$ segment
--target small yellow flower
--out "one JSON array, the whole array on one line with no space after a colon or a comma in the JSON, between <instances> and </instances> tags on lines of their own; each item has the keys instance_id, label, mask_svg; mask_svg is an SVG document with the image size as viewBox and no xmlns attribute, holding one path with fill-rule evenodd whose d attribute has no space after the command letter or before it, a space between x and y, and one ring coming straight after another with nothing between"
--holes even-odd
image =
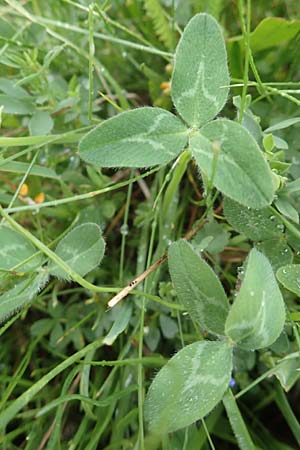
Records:
<instances>
[{"instance_id":1,"label":"small yellow flower","mask_svg":"<svg viewBox=\"0 0 300 450\"><path fill-rule=\"evenodd\" d=\"M28 185L24 183L21 187L21 188L19 192L20 195L25 196L28 194Z\"/></svg>"},{"instance_id":2,"label":"small yellow flower","mask_svg":"<svg viewBox=\"0 0 300 450\"><path fill-rule=\"evenodd\" d=\"M34 201L35 203L39 204L44 202L45 198L45 194L42 192L40 193L36 196L35 195Z\"/></svg>"}]
</instances>

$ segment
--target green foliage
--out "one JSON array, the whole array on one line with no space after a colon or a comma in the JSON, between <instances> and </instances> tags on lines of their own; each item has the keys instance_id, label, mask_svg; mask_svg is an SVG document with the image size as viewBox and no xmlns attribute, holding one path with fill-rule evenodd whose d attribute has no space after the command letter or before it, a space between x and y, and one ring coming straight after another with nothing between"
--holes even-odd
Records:
<instances>
[{"instance_id":1,"label":"green foliage","mask_svg":"<svg viewBox=\"0 0 300 450\"><path fill-rule=\"evenodd\" d=\"M280 282L285 288L294 293L298 296L300 296L300 265L298 264L289 264L287 265L283 265L285 266L279 268L276 274L277 277Z\"/></svg>"},{"instance_id":2,"label":"green foliage","mask_svg":"<svg viewBox=\"0 0 300 450\"><path fill-rule=\"evenodd\" d=\"M162 434L173 431L186 426L200 419L210 412L222 398L229 382L232 366L232 354L231 349L226 343L218 342L197 342L183 348L172 358L168 362L155 378L149 390L145 406L145 413L151 432Z\"/></svg>"},{"instance_id":3,"label":"green foliage","mask_svg":"<svg viewBox=\"0 0 300 450\"><path fill-rule=\"evenodd\" d=\"M175 158L184 147L187 140L187 131L183 124L174 116L168 112L158 108L152 108L146 107L123 113L101 124L84 137L80 143L80 155L83 160L98 167L113 167L117 166L132 167L147 167L159 164L164 164Z\"/></svg>"},{"instance_id":4,"label":"green foliage","mask_svg":"<svg viewBox=\"0 0 300 450\"><path fill-rule=\"evenodd\" d=\"M194 17L186 27L176 49L175 58L174 69L172 77L172 97L176 108L178 112L190 127L198 127L202 125L215 117L223 107L227 99L228 93L229 77L227 65L226 53L223 36L218 24L212 17L205 14L199 14Z\"/></svg>"},{"instance_id":5,"label":"green foliage","mask_svg":"<svg viewBox=\"0 0 300 450\"><path fill-rule=\"evenodd\" d=\"M176 290L179 299L181 303L189 313L192 319L203 329L220 335L224 334L224 327L229 308L227 297L219 280L213 271L207 263L195 253L190 244L184 241L179 241L169 246L169 268L173 284Z\"/></svg>"},{"instance_id":6,"label":"green foliage","mask_svg":"<svg viewBox=\"0 0 300 450\"><path fill-rule=\"evenodd\" d=\"M31 135L46 135L50 133L53 127L53 121L50 115L45 111L39 111L35 113L34 113L31 118L28 125L29 129Z\"/></svg>"},{"instance_id":7,"label":"green foliage","mask_svg":"<svg viewBox=\"0 0 300 450\"><path fill-rule=\"evenodd\" d=\"M222 0L68 1L26 2L6 0L0 4L0 217L0 360L0 447L4 449L71 448L75 450L116 449L137 450L230 448L275 450L296 448L299 443L299 322L300 181L299 134L299 1L265 0L250 8L250 2ZM269 420L270 410L276 417L276 430ZM273 271L277 273L282 295L276 283Z\"/></svg>"},{"instance_id":8,"label":"green foliage","mask_svg":"<svg viewBox=\"0 0 300 450\"><path fill-rule=\"evenodd\" d=\"M59 243L56 248L55 253L72 269L80 275L84 276L99 265L104 255L105 247L105 243L99 226L94 223L85 223L78 226L68 233ZM62 269L52 264L49 267L50 274L59 278L69 279L68 274Z\"/></svg>"},{"instance_id":9,"label":"green foliage","mask_svg":"<svg viewBox=\"0 0 300 450\"><path fill-rule=\"evenodd\" d=\"M236 202L228 198L225 198L224 205L224 213L227 220L232 226L237 231L244 234L251 240L256 241L279 238L283 235L284 227L282 223L275 215L270 212L268 208L264 208L259 210L242 206Z\"/></svg>"},{"instance_id":10,"label":"green foliage","mask_svg":"<svg viewBox=\"0 0 300 450\"><path fill-rule=\"evenodd\" d=\"M152 19L155 31L160 40L165 44L168 49L173 50L175 46L176 41L176 37L173 27L172 29L172 24L171 20L167 17L166 12L159 0L144 0L144 4L148 15Z\"/></svg>"},{"instance_id":11,"label":"green foliage","mask_svg":"<svg viewBox=\"0 0 300 450\"><path fill-rule=\"evenodd\" d=\"M271 171L262 154L257 144L250 134L242 127L238 124L227 120L222 119L211 122L201 129L201 134L195 134L190 141L191 150L194 157L202 172L223 193L243 205L255 208L262 208L271 203L273 199L274 193Z\"/></svg>"},{"instance_id":12,"label":"green foliage","mask_svg":"<svg viewBox=\"0 0 300 450\"><path fill-rule=\"evenodd\" d=\"M14 314L33 300L38 292L42 289L47 282L49 276L45 273L42 273L35 277L33 276L28 277L21 281L12 288L0 296L0 323L7 320L10 316Z\"/></svg>"},{"instance_id":13,"label":"green foliage","mask_svg":"<svg viewBox=\"0 0 300 450\"><path fill-rule=\"evenodd\" d=\"M242 285L232 306L226 321L225 332L231 339L244 349L252 350L269 346L278 338L283 329L285 318L285 308L282 296L278 286L271 266L267 258L255 249L250 252L248 259L245 274Z\"/></svg>"},{"instance_id":14,"label":"green foliage","mask_svg":"<svg viewBox=\"0 0 300 450\"><path fill-rule=\"evenodd\" d=\"M16 269L21 272L29 272L41 265L43 259L41 253L34 256L37 252L34 246L25 238L23 236L12 229L5 226L0 226L0 270L10 271ZM23 264L23 261L27 260L28 258L29 260Z\"/></svg>"}]
</instances>

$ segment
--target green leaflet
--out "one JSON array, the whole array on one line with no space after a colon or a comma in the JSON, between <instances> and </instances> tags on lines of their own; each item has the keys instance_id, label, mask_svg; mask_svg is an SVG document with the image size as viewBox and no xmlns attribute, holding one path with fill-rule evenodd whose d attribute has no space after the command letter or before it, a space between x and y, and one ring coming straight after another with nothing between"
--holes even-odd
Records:
<instances>
[{"instance_id":1,"label":"green leaflet","mask_svg":"<svg viewBox=\"0 0 300 450\"><path fill-rule=\"evenodd\" d=\"M270 346L278 337L283 329L285 318L285 308L282 296L278 286L271 266L266 257L255 249L252 249L249 255L244 279L240 290L232 306L226 321L225 330L226 334L242 348L252 350Z\"/></svg>"},{"instance_id":2,"label":"green leaflet","mask_svg":"<svg viewBox=\"0 0 300 450\"><path fill-rule=\"evenodd\" d=\"M10 228L5 226L0 226L0 270L4 270L8 271L12 269L23 261L37 253L38 251L25 237ZM39 254L29 261L19 266L16 270L20 272L31 271L42 264L43 259L42 255Z\"/></svg>"},{"instance_id":3,"label":"green leaflet","mask_svg":"<svg viewBox=\"0 0 300 450\"><path fill-rule=\"evenodd\" d=\"M59 243L56 248L55 253L62 259L74 270L80 275L84 276L94 268L99 265L104 255L105 247L105 242L102 236L100 227L94 223L85 223L78 226L68 233ZM60 268L51 263L49 269L49 273L54 276L65 279L68 279L67 274Z\"/></svg>"},{"instance_id":4,"label":"green leaflet","mask_svg":"<svg viewBox=\"0 0 300 450\"><path fill-rule=\"evenodd\" d=\"M230 380L232 365L232 350L226 342L200 341L187 346L182 349L173 357L168 362L159 372L150 386L145 404L145 416L151 432L158 434L164 434L188 426L208 414L221 400Z\"/></svg>"},{"instance_id":5,"label":"green leaflet","mask_svg":"<svg viewBox=\"0 0 300 450\"><path fill-rule=\"evenodd\" d=\"M52 118L50 114L46 111L36 111L32 116L30 120L28 125L29 129L31 135L34 136L46 135L50 133L53 127L54 123Z\"/></svg>"},{"instance_id":6,"label":"green leaflet","mask_svg":"<svg viewBox=\"0 0 300 450\"><path fill-rule=\"evenodd\" d=\"M196 321L202 328L216 334L224 334L224 326L229 309L227 297L221 284L215 273L207 263L197 255L189 243L182 240L172 244L169 248L168 258L170 274L179 299L181 303L188 311L192 319Z\"/></svg>"},{"instance_id":7,"label":"green leaflet","mask_svg":"<svg viewBox=\"0 0 300 450\"><path fill-rule=\"evenodd\" d=\"M267 240L256 244L257 250L264 254L268 259L272 266L274 273L281 267L292 262L293 256L292 251L288 245L285 238L276 238L278 239Z\"/></svg>"},{"instance_id":8,"label":"green leaflet","mask_svg":"<svg viewBox=\"0 0 300 450\"><path fill-rule=\"evenodd\" d=\"M122 113L102 123L83 137L79 145L80 155L83 160L98 167L148 167L160 164L165 164L172 160L182 151L186 144L187 140L187 129L179 119L169 112L159 108L144 107Z\"/></svg>"},{"instance_id":9,"label":"green leaflet","mask_svg":"<svg viewBox=\"0 0 300 450\"><path fill-rule=\"evenodd\" d=\"M32 301L36 295L44 286L47 282L49 276L44 272L34 276L29 277L15 285L13 288L7 291L2 295L0 297L0 323L6 320L12 315L17 312L28 303Z\"/></svg>"},{"instance_id":10,"label":"green leaflet","mask_svg":"<svg viewBox=\"0 0 300 450\"><path fill-rule=\"evenodd\" d=\"M234 201L228 198L225 198L224 203L224 214L227 220L232 226L237 231L244 234L245 236L254 241L259 241L273 239L277 239L283 236L284 226L280 220L270 212L268 208L263 208L259 210L245 207Z\"/></svg>"},{"instance_id":11,"label":"green leaflet","mask_svg":"<svg viewBox=\"0 0 300 450\"><path fill-rule=\"evenodd\" d=\"M298 296L300 296L300 265L298 264L289 264L282 267L278 270L276 274L277 278L284 287Z\"/></svg>"},{"instance_id":12,"label":"green leaflet","mask_svg":"<svg viewBox=\"0 0 300 450\"><path fill-rule=\"evenodd\" d=\"M201 134L194 134L190 140L190 149L200 169L209 179L213 179L213 183L217 189L229 197L243 205L254 208L262 208L268 205L272 202L274 195L274 191L272 179L272 173L259 147L254 139L246 129L239 124L225 119L220 119L209 123L201 129Z\"/></svg>"},{"instance_id":13,"label":"green leaflet","mask_svg":"<svg viewBox=\"0 0 300 450\"><path fill-rule=\"evenodd\" d=\"M197 14L190 21L186 27L176 49L174 69L171 84L172 98L177 110L184 120L192 127L198 127L215 117L225 104L228 94L229 77L226 51L221 29L214 18L206 14Z\"/></svg>"}]
</instances>

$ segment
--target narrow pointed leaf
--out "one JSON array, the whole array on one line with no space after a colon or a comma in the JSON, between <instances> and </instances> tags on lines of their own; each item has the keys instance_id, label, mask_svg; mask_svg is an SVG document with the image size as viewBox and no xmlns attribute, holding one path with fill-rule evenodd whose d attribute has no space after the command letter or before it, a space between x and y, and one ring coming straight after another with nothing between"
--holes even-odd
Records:
<instances>
[{"instance_id":1,"label":"narrow pointed leaf","mask_svg":"<svg viewBox=\"0 0 300 450\"><path fill-rule=\"evenodd\" d=\"M48 279L48 275L44 273L40 273L39 275L29 277L15 285L13 288L7 291L2 295L0 297L0 323L6 320L11 316L17 312L23 307L27 304L31 302L37 294L46 284Z\"/></svg>"},{"instance_id":2,"label":"narrow pointed leaf","mask_svg":"<svg viewBox=\"0 0 300 450\"><path fill-rule=\"evenodd\" d=\"M247 428L239 409L233 394L229 387L224 396L223 401L226 411L229 420L233 431L237 441L241 450L256 450L256 447L253 442Z\"/></svg>"},{"instance_id":3,"label":"narrow pointed leaf","mask_svg":"<svg viewBox=\"0 0 300 450\"><path fill-rule=\"evenodd\" d=\"M300 297L300 264L289 264L282 267L278 270L276 274L277 278L282 285L287 289L295 294Z\"/></svg>"},{"instance_id":4,"label":"narrow pointed leaf","mask_svg":"<svg viewBox=\"0 0 300 450\"><path fill-rule=\"evenodd\" d=\"M244 279L240 290L233 304L228 316L225 327L226 334L241 347L247 349L252 350L270 346L279 336L283 329L285 320L285 308L282 296L276 281L271 265L266 257L254 248L249 255Z\"/></svg>"},{"instance_id":5,"label":"narrow pointed leaf","mask_svg":"<svg viewBox=\"0 0 300 450\"><path fill-rule=\"evenodd\" d=\"M102 236L100 227L94 223L85 223L76 227L63 238L56 247L55 253L69 265L74 270L80 275L84 276L89 272L99 265L104 255L105 247L105 242ZM50 274L64 279L68 279L67 274L59 267L51 263L50 270Z\"/></svg>"},{"instance_id":6,"label":"narrow pointed leaf","mask_svg":"<svg viewBox=\"0 0 300 450\"><path fill-rule=\"evenodd\" d=\"M171 87L173 100L178 112L189 125L194 127L198 127L215 117L225 104L228 95L229 75L227 64L227 58L223 35L221 30L215 19L209 15L205 14L197 14L190 21L186 27L176 49L174 70L173 74Z\"/></svg>"},{"instance_id":7,"label":"narrow pointed leaf","mask_svg":"<svg viewBox=\"0 0 300 450\"><path fill-rule=\"evenodd\" d=\"M145 403L145 415L151 432L157 434L164 434L187 426L204 417L221 401L230 379L232 367L232 350L226 342L200 341L187 346L170 359L157 375L151 385Z\"/></svg>"},{"instance_id":8,"label":"narrow pointed leaf","mask_svg":"<svg viewBox=\"0 0 300 450\"><path fill-rule=\"evenodd\" d=\"M178 296L179 300L189 313L192 319L202 328L213 333L220 334L224 334L224 327L229 308L227 297L219 280L210 266L201 258L197 255L189 243L182 240L172 244L169 248L168 256L169 268L172 280Z\"/></svg>"},{"instance_id":9,"label":"narrow pointed leaf","mask_svg":"<svg viewBox=\"0 0 300 450\"><path fill-rule=\"evenodd\" d=\"M274 191L272 177L272 173L259 147L254 139L246 129L239 124L225 119L219 119L204 126L201 130L201 134L198 133L191 137L190 144L190 148L195 159L200 169L208 179L212 179L214 186L224 194L241 204L253 208L262 208L268 205L272 202L274 195Z\"/></svg>"},{"instance_id":10,"label":"narrow pointed leaf","mask_svg":"<svg viewBox=\"0 0 300 450\"><path fill-rule=\"evenodd\" d=\"M102 123L83 137L79 146L81 158L86 162L90 163L98 167L148 167L167 163L175 158L185 146L187 141L187 128L179 119L169 112L159 108L144 107L122 113Z\"/></svg>"},{"instance_id":11,"label":"narrow pointed leaf","mask_svg":"<svg viewBox=\"0 0 300 450\"><path fill-rule=\"evenodd\" d=\"M5 226L0 226L0 270L4 270L8 271L19 265L23 261L31 257L39 251L24 237L24 236L10 228ZM39 254L20 266L15 270L22 272L32 270L41 264L43 257Z\"/></svg>"}]
</instances>

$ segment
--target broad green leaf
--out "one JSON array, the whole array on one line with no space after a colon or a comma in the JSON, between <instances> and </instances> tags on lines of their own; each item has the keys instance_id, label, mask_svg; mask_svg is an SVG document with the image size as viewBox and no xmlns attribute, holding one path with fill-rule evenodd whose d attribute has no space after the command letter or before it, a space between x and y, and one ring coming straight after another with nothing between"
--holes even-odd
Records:
<instances>
[{"instance_id":1,"label":"broad green leaf","mask_svg":"<svg viewBox=\"0 0 300 450\"><path fill-rule=\"evenodd\" d=\"M220 119L209 123L201 129L201 134L197 133L192 136L190 140L190 149L202 173L210 180L212 179L214 186L224 194L243 205L255 208L263 208L272 202L274 195L274 191L272 177L272 173L259 147L254 139L246 129L239 124L225 119Z\"/></svg>"},{"instance_id":2,"label":"broad green leaf","mask_svg":"<svg viewBox=\"0 0 300 450\"><path fill-rule=\"evenodd\" d=\"M294 38L300 32L300 20L293 20L289 21L280 17L269 17L262 20L250 35L250 46L253 53L277 46ZM239 42L241 46L244 44L243 36L237 36L228 40L229 45L235 42Z\"/></svg>"},{"instance_id":3,"label":"broad green leaf","mask_svg":"<svg viewBox=\"0 0 300 450\"><path fill-rule=\"evenodd\" d=\"M232 367L232 350L226 342L200 341L187 346L178 352L158 373L151 385L145 403L145 416L151 432L155 434L164 434L187 426L204 417L221 401L230 379Z\"/></svg>"},{"instance_id":4,"label":"broad green leaf","mask_svg":"<svg viewBox=\"0 0 300 450\"><path fill-rule=\"evenodd\" d=\"M299 224L299 215L297 211L294 207L290 202L289 198L283 195L279 195L275 202L275 204L277 208L281 213L289 219L298 224Z\"/></svg>"},{"instance_id":5,"label":"broad green leaf","mask_svg":"<svg viewBox=\"0 0 300 450\"><path fill-rule=\"evenodd\" d=\"M19 86L15 84L15 82L11 80L4 78L0 78L0 91L1 91L5 94L13 97L22 99L22 98L26 97L30 98L30 97L26 90Z\"/></svg>"},{"instance_id":6,"label":"broad green leaf","mask_svg":"<svg viewBox=\"0 0 300 450\"><path fill-rule=\"evenodd\" d=\"M33 101L33 100L30 96L26 96L22 98L14 97L16 96L11 96L4 94L0 94L0 106L4 106L3 110L5 113L12 114L16 114L24 115L33 113L35 111L35 107Z\"/></svg>"},{"instance_id":7,"label":"broad green leaf","mask_svg":"<svg viewBox=\"0 0 300 450\"><path fill-rule=\"evenodd\" d=\"M276 273L277 278L284 287L288 290L294 293L298 296L300 297L300 265L298 264L289 264L280 268Z\"/></svg>"},{"instance_id":8,"label":"broad green leaf","mask_svg":"<svg viewBox=\"0 0 300 450\"><path fill-rule=\"evenodd\" d=\"M293 118L284 120L267 128L267 129L263 131L266 133L271 133L274 131L276 131L287 128L295 124L300 123L300 117L295 117ZM300 30L300 26L299 27L299 32ZM298 23L300 24L300 22Z\"/></svg>"},{"instance_id":9,"label":"broad green leaf","mask_svg":"<svg viewBox=\"0 0 300 450\"><path fill-rule=\"evenodd\" d=\"M41 273L38 275L29 277L15 285L13 288L7 291L2 295L0 297L0 323L8 319L12 315L17 312L23 307L27 304L31 302L39 291L44 287L48 279L48 275L45 273Z\"/></svg>"},{"instance_id":10,"label":"broad green leaf","mask_svg":"<svg viewBox=\"0 0 300 450\"><path fill-rule=\"evenodd\" d=\"M32 116L30 120L28 125L30 133L33 136L46 135L50 133L53 127L53 120L51 116L48 112L44 111L36 111Z\"/></svg>"},{"instance_id":11,"label":"broad green leaf","mask_svg":"<svg viewBox=\"0 0 300 450\"><path fill-rule=\"evenodd\" d=\"M79 145L81 158L86 162L90 163L98 167L147 167L167 163L175 158L185 146L187 141L187 130L183 123L176 117L169 112L159 108L144 107L122 113L102 123L83 137Z\"/></svg>"},{"instance_id":12,"label":"broad green leaf","mask_svg":"<svg viewBox=\"0 0 300 450\"><path fill-rule=\"evenodd\" d=\"M198 127L212 119L218 114L225 104L228 95L229 75L227 64L227 58L223 35L221 30L218 24L214 18L206 14L196 14L187 25L179 42L176 50L174 68L171 85L172 98L178 112L187 123L193 127Z\"/></svg>"},{"instance_id":13,"label":"broad green leaf","mask_svg":"<svg viewBox=\"0 0 300 450\"><path fill-rule=\"evenodd\" d=\"M227 220L236 231L245 234L245 236L254 241L262 241L276 238L283 236L284 226L280 220L270 212L268 208L258 209L260 210L245 207L234 201L228 198L225 198L224 203L224 214Z\"/></svg>"},{"instance_id":14,"label":"broad green leaf","mask_svg":"<svg viewBox=\"0 0 300 450\"><path fill-rule=\"evenodd\" d=\"M264 254L268 259L271 264L274 271L275 272L281 267L292 262L293 257L293 253L289 246L288 246L285 238L282 239L278 238L276 239L272 239L258 243L256 245L257 250Z\"/></svg>"},{"instance_id":15,"label":"broad green leaf","mask_svg":"<svg viewBox=\"0 0 300 450\"><path fill-rule=\"evenodd\" d=\"M99 226L94 223L86 223L76 227L65 236L59 243L56 248L55 253L71 267L75 271L80 275L84 276L89 272L99 265L104 255L105 247L105 243ZM60 268L52 263L50 266L50 274L64 279L68 279L68 275Z\"/></svg>"},{"instance_id":16,"label":"broad green leaf","mask_svg":"<svg viewBox=\"0 0 300 450\"><path fill-rule=\"evenodd\" d=\"M8 271L12 269L38 252L38 250L24 237L19 233L6 226L0 226L0 270ZM21 264L16 270L20 272L32 271L42 263L43 259L42 255L39 254L24 264Z\"/></svg>"},{"instance_id":17,"label":"broad green leaf","mask_svg":"<svg viewBox=\"0 0 300 450\"><path fill-rule=\"evenodd\" d=\"M213 333L224 334L224 326L229 308L227 298L221 283L212 269L204 260L197 255L189 243L182 240L172 244L169 248L168 256L169 268L172 280L180 302L188 311L192 319L198 323L200 327Z\"/></svg>"},{"instance_id":18,"label":"broad green leaf","mask_svg":"<svg viewBox=\"0 0 300 450\"><path fill-rule=\"evenodd\" d=\"M271 266L267 258L254 248L249 255L244 279L240 290L232 306L226 321L225 329L226 333L236 344L245 349L253 350L270 346L278 337L283 330L285 319L285 306Z\"/></svg>"}]
</instances>

